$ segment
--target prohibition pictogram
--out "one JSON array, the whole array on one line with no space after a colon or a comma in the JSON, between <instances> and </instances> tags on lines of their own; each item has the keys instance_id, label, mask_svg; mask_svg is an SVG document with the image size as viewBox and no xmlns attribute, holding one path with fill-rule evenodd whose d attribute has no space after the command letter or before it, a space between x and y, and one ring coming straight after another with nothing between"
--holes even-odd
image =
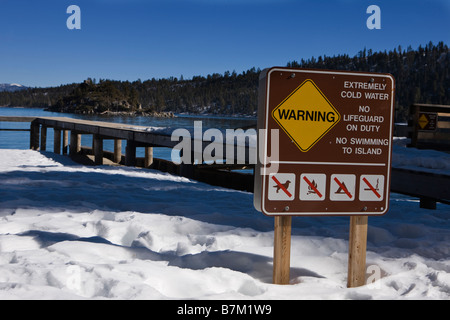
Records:
<instances>
[{"instance_id":1,"label":"prohibition pictogram","mask_svg":"<svg viewBox=\"0 0 450 320\"><path fill-rule=\"evenodd\" d=\"M360 180L359 196L359 200L364 201L382 201L384 193L384 179L385 181L384 175L361 175Z\"/></svg>"},{"instance_id":2,"label":"prohibition pictogram","mask_svg":"<svg viewBox=\"0 0 450 320\"><path fill-rule=\"evenodd\" d=\"M292 197L292 194L286 189L290 186L288 185L292 182L289 180L288 180L283 184L279 181L278 180L275 176L272 176L272 179L275 181L276 185L277 186L273 186L276 188L276 192L278 193L280 189L284 191L288 197Z\"/></svg>"},{"instance_id":3,"label":"prohibition pictogram","mask_svg":"<svg viewBox=\"0 0 450 320\"><path fill-rule=\"evenodd\" d=\"M345 175L343 174L333 174L331 177L330 200L335 201L353 201L355 198L355 194L356 176L352 174Z\"/></svg>"},{"instance_id":4,"label":"prohibition pictogram","mask_svg":"<svg viewBox=\"0 0 450 320\"><path fill-rule=\"evenodd\" d=\"M334 180L338 185L339 187L335 194L341 194L345 193L350 199L352 198L352 194L348 191L344 181L341 183L335 176Z\"/></svg>"},{"instance_id":5,"label":"prohibition pictogram","mask_svg":"<svg viewBox=\"0 0 450 320\"><path fill-rule=\"evenodd\" d=\"M295 174L291 173L279 173L272 175L270 175L269 180L269 189L268 196L270 200L281 201L289 201L294 200L295 196L294 197L295 191Z\"/></svg>"},{"instance_id":6,"label":"prohibition pictogram","mask_svg":"<svg viewBox=\"0 0 450 320\"><path fill-rule=\"evenodd\" d=\"M325 200L326 182L326 174L313 174L303 173L300 178L300 200L305 201L321 201Z\"/></svg>"},{"instance_id":7,"label":"prohibition pictogram","mask_svg":"<svg viewBox=\"0 0 450 320\"><path fill-rule=\"evenodd\" d=\"M377 189L378 191L378 183L377 181L377 185L375 189L366 178L362 178L362 179L373 193L375 194L377 198L379 198L382 196L378 193ZM365 188L364 190L369 190Z\"/></svg>"}]
</instances>

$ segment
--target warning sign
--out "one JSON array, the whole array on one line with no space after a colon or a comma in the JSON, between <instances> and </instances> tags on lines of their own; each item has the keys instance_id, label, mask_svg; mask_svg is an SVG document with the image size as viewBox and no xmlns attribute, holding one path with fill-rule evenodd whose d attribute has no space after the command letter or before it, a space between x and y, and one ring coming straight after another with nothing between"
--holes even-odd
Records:
<instances>
[{"instance_id":1,"label":"warning sign","mask_svg":"<svg viewBox=\"0 0 450 320\"><path fill-rule=\"evenodd\" d=\"M330 102L311 79L307 79L273 110L272 116L279 125L298 147L302 151L306 152L329 131L332 127L338 123L340 119L340 115Z\"/></svg>"},{"instance_id":2,"label":"warning sign","mask_svg":"<svg viewBox=\"0 0 450 320\"><path fill-rule=\"evenodd\" d=\"M421 131L435 131L437 127L437 123L438 117L437 113L424 112L420 112L419 115L418 123Z\"/></svg>"},{"instance_id":3,"label":"warning sign","mask_svg":"<svg viewBox=\"0 0 450 320\"><path fill-rule=\"evenodd\" d=\"M275 67L262 71L260 76L258 112L258 133L264 132L264 136L259 136L258 162L255 168L255 179L254 202L255 208L267 215L384 215L389 207L389 201L394 113L394 93L395 83L393 77L387 74L324 70L316 70ZM433 117L426 113L420 120L420 129L433 128Z\"/></svg>"}]
</instances>

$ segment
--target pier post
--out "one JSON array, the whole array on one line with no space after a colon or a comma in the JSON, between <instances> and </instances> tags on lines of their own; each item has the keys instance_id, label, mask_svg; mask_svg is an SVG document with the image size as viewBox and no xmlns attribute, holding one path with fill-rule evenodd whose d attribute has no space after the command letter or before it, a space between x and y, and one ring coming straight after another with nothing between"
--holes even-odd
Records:
<instances>
[{"instance_id":1,"label":"pier post","mask_svg":"<svg viewBox=\"0 0 450 320\"><path fill-rule=\"evenodd\" d=\"M181 163L179 166L179 175L193 180L195 172L195 168L193 164L187 164Z\"/></svg>"},{"instance_id":2,"label":"pier post","mask_svg":"<svg viewBox=\"0 0 450 320\"><path fill-rule=\"evenodd\" d=\"M120 163L122 158L122 140L120 139L115 139L114 142L114 162L116 163Z\"/></svg>"},{"instance_id":3,"label":"pier post","mask_svg":"<svg viewBox=\"0 0 450 320\"><path fill-rule=\"evenodd\" d=\"M145 168L149 168L153 163L153 147L145 147L145 161L144 166Z\"/></svg>"},{"instance_id":4,"label":"pier post","mask_svg":"<svg viewBox=\"0 0 450 320\"><path fill-rule=\"evenodd\" d=\"M189 163L185 163L183 160L179 166L179 175L190 179L194 178L195 172L194 161L195 163L195 156L193 152L191 154L191 159L190 157ZM183 159L184 154L182 153L186 152L184 150L180 150L180 159Z\"/></svg>"},{"instance_id":5,"label":"pier post","mask_svg":"<svg viewBox=\"0 0 450 320\"><path fill-rule=\"evenodd\" d=\"M103 165L103 140L101 136L97 134L94 134L93 139L93 145L94 151L93 149L95 161L95 165Z\"/></svg>"},{"instance_id":6,"label":"pier post","mask_svg":"<svg viewBox=\"0 0 450 320\"><path fill-rule=\"evenodd\" d=\"M59 129L54 128L54 153L59 154L61 154L61 130Z\"/></svg>"},{"instance_id":7,"label":"pier post","mask_svg":"<svg viewBox=\"0 0 450 320\"><path fill-rule=\"evenodd\" d=\"M125 165L128 166L135 166L136 164L136 142L132 140L127 140L126 150L126 154Z\"/></svg>"},{"instance_id":8,"label":"pier post","mask_svg":"<svg viewBox=\"0 0 450 320\"><path fill-rule=\"evenodd\" d=\"M432 199L428 197L420 197L420 208L422 208L436 210L437 206L436 205L436 200Z\"/></svg>"},{"instance_id":9,"label":"pier post","mask_svg":"<svg viewBox=\"0 0 450 320\"><path fill-rule=\"evenodd\" d=\"M40 125L34 121L32 123L31 121L30 132L30 149L33 150L39 150L40 130Z\"/></svg>"},{"instance_id":10,"label":"pier post","mask_svg":"<svg viewBox=\"0 0 450 320\"><path fill-rule=\"evenodd\" d=\"M62 151L63 155L67 155L69 146L69 131L67 130L63 130L63 147Z\"/></svg>"},{"instance_id":11,"label":"pier post","mask_svg":"<svg viewBox=\"0 0 450 320\"><path fill-rule=\"evenodd\" d=\"M41 145L40 150L42 151L46 151L46 147L47 133L47 126L43 125L42 124L41 131Z\"/></svg>"},{"instance_id":12,"label":"pier post","mask_svg":"<svg viewBox=\"0 0 450 320\"><path fill-rule=\"evenodd\" d=\"M69 156L74 156L80 152L81 150L81 134L78 133L74 131L71 131L70 138Z\"/></svg>"}]
</instances>

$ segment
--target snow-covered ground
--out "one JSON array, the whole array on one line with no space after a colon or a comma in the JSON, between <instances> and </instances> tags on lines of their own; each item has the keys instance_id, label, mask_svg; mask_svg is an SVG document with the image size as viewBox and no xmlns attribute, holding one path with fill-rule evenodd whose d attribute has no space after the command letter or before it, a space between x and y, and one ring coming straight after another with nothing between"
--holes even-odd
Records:
<instances>
[{"instance_id":1,"label":"snow-covered ground","mask_svg":"<svg viewBox=\"0 0 450 320\"><path fill-rule=\"evenodd\" d=\"M437 210L420 209L418 199L392 193L390 211L383 217L369 217L367 262L369 276L376 281L369 285L350 289L346 288L349 217L297 217L293 219L291 259L291 286L272 285L273 218L266 217L253 208L252 194L216 187L156 171L125 167L87 167L74 163L66 157L28 150L0 150L0 299L304 299L450 299L450 205L437 204ZM394 150L393 164L397 166L421 168L450 174L450 156L444 153L406 150L398 140Z\"/></svg>"}]
</instances>

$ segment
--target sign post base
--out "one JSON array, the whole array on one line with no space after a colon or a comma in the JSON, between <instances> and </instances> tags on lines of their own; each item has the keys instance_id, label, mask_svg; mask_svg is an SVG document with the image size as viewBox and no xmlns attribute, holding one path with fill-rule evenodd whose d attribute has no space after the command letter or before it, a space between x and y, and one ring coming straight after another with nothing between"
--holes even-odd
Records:
<instances>
[{"instance_id":1,"label":"sign post base","mask_svg":"<svg viewBox=\"0 0 450 320\"><path fill-rule=\"evenodd\" d=\"M362 286L366 284L366 256L367 238L368 220L368 216L351 216L350 219L349 251L348 268L348 279L347 284L348 288L357 287Z\"/></svg>"},{"instance_id":2,"label":"sign post base","mask_svg":"<svg viewBox=\"0 0 450 320\"><path fill-rule=\"evenodd\" d=\"M281 285L289 284L290 276L290 256L291 238L291 234L292 216L275 216L274 239L274 249L273 272L273 283L276 284L283 284Z\"/></svg>"}]
</instances>

